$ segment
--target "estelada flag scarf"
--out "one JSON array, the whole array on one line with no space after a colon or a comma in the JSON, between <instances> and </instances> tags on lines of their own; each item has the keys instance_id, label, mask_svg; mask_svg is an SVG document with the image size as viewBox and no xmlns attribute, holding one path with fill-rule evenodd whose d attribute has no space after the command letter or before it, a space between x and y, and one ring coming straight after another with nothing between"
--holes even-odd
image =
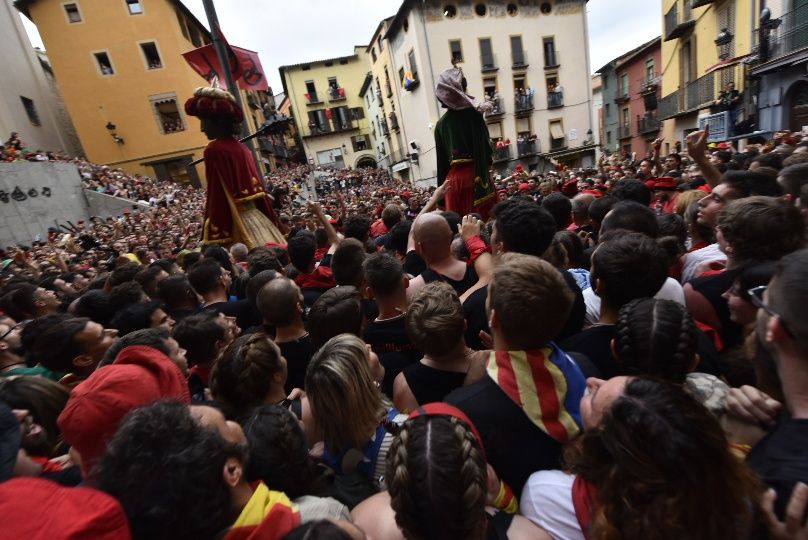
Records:
<instances>
[{"instance_id":1,"label":"estelada flag scarf","mask_svg":"<svg viewBox=\"0 0 808 540\"><path fill-rule=\"evenodd\" d=\"M515 403L521 407L534 424L558 442L565 443L577 434L581 426L580 407L580 400L586 385L585 379L580 369L568 355L555 345L553 344L541 349L528 351L492 351L487 364L487 373L491 378Z\"/></svg>"}]
</instances>

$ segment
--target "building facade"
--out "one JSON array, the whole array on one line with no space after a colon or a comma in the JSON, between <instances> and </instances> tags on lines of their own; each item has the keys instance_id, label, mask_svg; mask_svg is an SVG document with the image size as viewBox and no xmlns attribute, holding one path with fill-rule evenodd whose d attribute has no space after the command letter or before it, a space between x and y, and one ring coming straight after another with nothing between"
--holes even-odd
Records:
<instances>
[{"instance_id":1,"label":"building facade","mask_svg":"<svg viewBox=\"0 0 808 540\"><path fill-rule=\"evenodd\" d=\"M33 49L17 12L10 2L4 1L0 7L0 33L4 38L0 58L6 74L0 81L0 136L4 142L12 132L19 132L22 139L30 150L61 151L76 156L83 152L70 117L65 108L60 90L56 83L50 62L44 51Z\"/></svg>"},{"instance_id":2,"label":"building facade","mask_svg":"<svg viewBox=\"0 0 808 540\"><path fill-rule=\"evenodd\" d=\"M364 98L359 94L368 76L368 61L364 46L356 46L352 55L284 66L279 69L286 96L309 163L313 165L334 168L376 166L376 160L370 137L370 122L368 118Z\"/></svg>"},{"instance_id":3,"label":"building facade","mask_svg":"<svg viewBox=\"0 0 808 540\"><path fill-rule=\"evenodd\" d=\"M664 121L662 133L664 140L663 152L671 152L684 147L684 136L698 128L698 119L716 111L712 106L723 88L729 83L734 83L736 89L742 92L742 101L738 108L738 122L751 122L755 114L754 97L747 80L748 61L753 50L755 35L754 20L759 12L760 0L747 1L731 0L663 0L662 67L662 97L659 103L658 117Z\"/></svg>"},{"instance_id":4,"label":"building facade","mask_svg":"<svg viewBox=\"0 0 808 540\"><path fill-rule=\"evenodd\" d=\"M591 77L592 93L592 116L591 121L595 138L596 150L596 159L600 159L602 151L601 143L603 139L603 100L601 75L597 73Z\"/></svg>"},{"instance_id":5,"label":"building facade","mask_svg":"<svg viewBox=\"0 0 808 540\"><path fill-rule=\"evenodd\" d=\"M757 43L761 43L762 35L764 47L757 46L758 55L752 65L751 76L759 80L758 107L759 129L766 131L788 130L801 131L808 125L808 82L805 77L808 72L808 0L768 0L765 5L770 9L768 17L757 18Z\"/></svg>"},{"instance_id":6,"label":"building facade","mask_svg":"<svg viewBox=\"0 0 808 540\"><path fill-rule=\"evenodd\" d=\"M527 169L543 169L551 166L551 160L577 166L594 165L595 146L591 110L591 88L589 76L588 35L584 0L526 1L516 2L482 1L474 4L465 2L428 0L421 2L405 0L389 26L385 39L391 52L395 75L392 83L398 85L400 122L410 157L412 180L432 182L437 174L433 127L444 112L433 93L439 73L454 64L462 68L468 83L468 92L480 99L490 97L497 107L486 116L492 143L503 142L494 157L494 168L505 172L520 163Z\"/></svg>"},{"instance_id":7,"label":"building facade","mask_svg":"<svg viewBox=\"0 0 808 540\"><path fill-rule=\"evenodd\" d=\"M619 141L619 151L628 156L634 155L639 160L649 151L653 140L657 137L661 127L657 114L660 80L659 72L661 48L661 38L656 38L636 48L620 58L615 67L617 94L614 102L618 118L617 137Z\"/></svg>"},{"instance_id":8,"label":"building facade","mask_svg":"<svg viewBox=\"0 0 808 540\"><path fill-rule=\"evenodd\" d=\"M15 5L35 23L48 52L67 107L89 160L164 179L198 184L203 167L189 168L188 163L201 156L208 141L200 131L198 121L185 115L182 104L204 81L186 63L181 54L210 42L208 32L178 0L18 0ZM254 116L246 110L249 123Z\"/></svg>"}]
</instances>

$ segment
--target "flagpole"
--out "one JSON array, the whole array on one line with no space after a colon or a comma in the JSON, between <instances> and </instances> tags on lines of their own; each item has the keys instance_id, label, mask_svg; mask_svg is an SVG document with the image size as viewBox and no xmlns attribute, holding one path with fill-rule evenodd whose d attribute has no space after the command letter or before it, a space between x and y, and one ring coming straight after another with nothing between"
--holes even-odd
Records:
<instances>
[{"instance_id":1,"label":"flagpole","mask_svg":"<svg viewBox=\"0 0 808 540\"><path fill-rule=\"evenodd\" d=\"M215 30L220 27L213 0L202 0L203 6L205 10L212 37L212 42L218 58L227 87L233 95L237 104L245 113L245 120L242 124L242 137L253 155L258 172L262 170L255 148L251 139L246 118L246 110L243 104L240 90L233 77L230 67L230 60L225 45L219 37L220 33ZM267 188L262 175L261 181L265 189Z\"/></svg>"}]
</instances>

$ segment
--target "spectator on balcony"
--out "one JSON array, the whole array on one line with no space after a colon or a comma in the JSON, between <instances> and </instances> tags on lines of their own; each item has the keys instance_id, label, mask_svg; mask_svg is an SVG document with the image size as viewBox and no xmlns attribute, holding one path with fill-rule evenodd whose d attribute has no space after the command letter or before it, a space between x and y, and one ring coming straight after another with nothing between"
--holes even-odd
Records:
<instances>
[{"instance_id":1,"label":"spectator on balcony","mask_svg":"<svg viewBox=\"0 0 808 540\"><path fill-rule=\"evenodd\" d=\"M735 89L735 82L728 82L725 87L724 91L720 92L713 104L718 108L720 112L728 112L727 132L727 137L733 136L735 125L737 121L737 109L741 99L741 93Z\"/></svg>"},{"instance_id":2,"label":"spectator on balcony","mask_svg":"<svg viewBox=\"0 0 808 540\"><path fill-rule=\"evenodd\" d=\"M488 129L482 114L491 110L491 102L480 103L466 92L466 80L458 68L450 68L441 73L436 89L436 96L443 106L448 109L435 126L435 138L438 168L438 185L448 182L445 198L445 209L463 215L474 212L480 214L485 221L491 209L497 202L497 195L489 176L489 167L492 162L492 151Z\"/></svg>"}]
</instances>

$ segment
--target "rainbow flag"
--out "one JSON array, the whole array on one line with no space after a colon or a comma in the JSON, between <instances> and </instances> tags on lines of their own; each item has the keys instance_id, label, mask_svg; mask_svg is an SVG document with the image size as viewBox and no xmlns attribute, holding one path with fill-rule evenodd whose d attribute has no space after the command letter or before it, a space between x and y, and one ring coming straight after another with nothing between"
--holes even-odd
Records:
<instances>
[{"instance_id":1,"label":"rainbow flag","mask_svg":"<svg viewBox=\"0 0 808 540\"><path fill-rule=\"evenodd\" d=\"M487 364L487 373L514 402L521 407L534 424L554 439L562 443L566 442L579 432L581 424L580 409L580 401L586 386L585 378L580 369L568 355L552 343L548 347L531 351L492 351Z\"/></svg>"}]
</instances>

